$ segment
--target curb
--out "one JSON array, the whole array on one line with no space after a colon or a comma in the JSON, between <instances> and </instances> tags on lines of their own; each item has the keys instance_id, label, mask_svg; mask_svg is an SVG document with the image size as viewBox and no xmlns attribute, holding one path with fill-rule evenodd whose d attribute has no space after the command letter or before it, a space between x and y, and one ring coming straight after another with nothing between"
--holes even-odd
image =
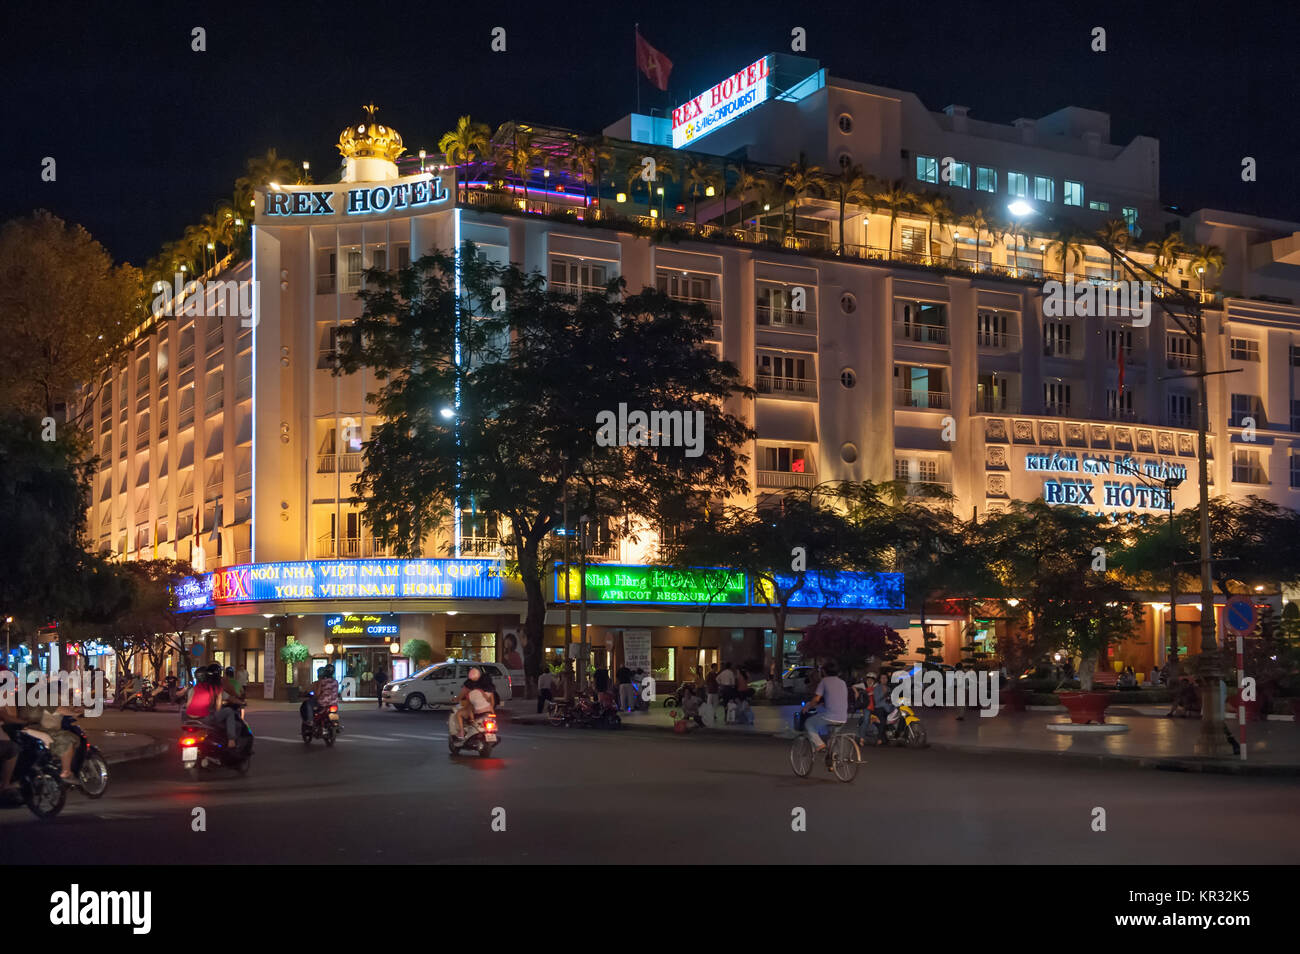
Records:
<instances>
[{"instance_id":1,"label":"curb","mask_svg":"<svg viewBox=\"0 0 1300 954\"><path fill-rule=\"evenodd\" d=\"M152 739L149 743L144 743L110 754L103 753L106 761L110 765L152 758L166 754L170 747L170 743Z\"/></svg>"},{"instance_id":2,"label":"curb","mask_svg":"<svg viewBox=\"0 0 1300 954\"><path fill-rule=\"evenodd\" d=\"M1107 765L1193 773L1262 777L1300 777L1300 764L1251 763L1232 760L1216 760L1182 756L1166 757L1066 751L1037 750L1002 746L983 746L939 741L930 743L927 749L965 754L993 754L1026 758L1056 758ZM793 730L786 729L779 732L708 732L700 735L697 731L687 732L687 737L711 740L739 739L786 742L794 738ZM621 730L642 734L674 734L670 726L639 725L623 723ZM521 725L549 725L545 720L517 722Z\"/></svg>"}]
</instances>

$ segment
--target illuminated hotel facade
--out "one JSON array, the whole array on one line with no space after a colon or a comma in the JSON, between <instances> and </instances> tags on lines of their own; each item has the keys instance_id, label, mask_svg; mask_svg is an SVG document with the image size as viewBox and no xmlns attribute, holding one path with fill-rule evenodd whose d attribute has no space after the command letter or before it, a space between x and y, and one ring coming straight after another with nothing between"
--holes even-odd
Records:
<instances>
[{"instance_id":1,"label":"illuminated hotel facade","mask_svg":"<svg viewBox=\"0 0 1300 954\"><path fill-rule=\"evenodd\" d=\"M903 480L944 485L962 517L997 511L1015 499L1077 504L1106 513L1165 515L1164 478L1185 477L1171 498L1178 510L1196 505L1195 398L1193 343L1153 304L1149 319L1045 315L1044 282L1054 277L1106 285L1117 264L1096 244L1062 266L1045 225L1028 220L1008 235L935 222L924 213L882 211L811 195L800 200L790 234L766 196L711 187L688 194L684 175L664 181L664 195L620 171L585 178L558 160L570 132L518 125L540 148L526 183L471 165L459 196L449 167L399 157L401 137L371 117L340 136L345 165L340 182L259 190L251 257L213 277L252 284L252 315L177 315L140 334L133 356L104 381L90 420L101 462L88 515L92 543L125 559L178 558L211 575L188 599L213 611L197 623L219 660L246 667L259 683L289 633L320 657L329 642L357 673L384 668L388 644L421 638L442 655L514 660L526 606L520 585L495 573L506 530L489 515L462 513L460 527L428 542L426 564L387 564L351 488L375 419L364 398L376 385L369 373L333 374L338 330L359 315L364 268L399 268L428 250L473 241L491 260L542 272L553 288L600 291L612 277L706 304L715 317L714 346L747 374L758 395L738 409L758 433L749 454L752 498L831 480ZM771 55L667 117L628 116L604 131L611 165L646 154L668 161L788 163L800 153L829 172L857 164L876 177L943 194L958 212L1025 199L1046 216L1091 230L1116 217L1150 240L1166 218L1158 197L1158 143L1144 138L1113 146L1106 115L1074 108L1006 126L974 121L963 106L930 113L912 94L828 77L813 60ZM1181 219L1185 239L1223 248L1222 296L1204 295L1209 369L1236 372L1208 378L1211 492L1300 506L1300 281L1300 225L1205 210ZM655 670L679 679L701 622L679 593L653 591L660 599L590 604L588 638L600 662L648 642ZM764 658L773 618L743 587L707 617L704 662ZM598 525L590 560L653 590L642 568L653 562L654 535L635 545ZM1168 599L1147 603L1141 634L1117 652L1144 670L1164 652ZM1131 257L1163 272L1175 286L1203 290L1190 257L1159 263L1135 244ZM966 616L930 611L950 662L958 658ZM845 605L906 630L914 620L875 594ZM1179 644L1198 646L1196 594L1179 603ZM548 605L547 650L564 645L562 603ZM817 615L816 599L791 612L785 644ZM1132 460L1142 479L1121 474L1120 462ZM644 232L672 225L673 241Z\"/></svg>"}]
</instances>

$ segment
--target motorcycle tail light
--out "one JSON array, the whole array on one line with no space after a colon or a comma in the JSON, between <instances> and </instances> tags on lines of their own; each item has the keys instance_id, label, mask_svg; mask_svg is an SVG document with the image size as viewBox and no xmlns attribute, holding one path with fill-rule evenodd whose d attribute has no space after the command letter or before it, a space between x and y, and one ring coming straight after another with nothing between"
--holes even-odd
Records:
<instances>
[{"instance_id":1,"label":"motorcycle tail light","mask_svg":"<svg viewBox=\"0 0 1300 954\"><path fill-rule=\"evenodd\" d=\"M197 737L188 736L181 739L179 744L184 747L196 746L201 739Z\"/></svg>"},{"instance_id":2,"label":"motorcycle tail light","mask_svg":"<svg viewBox=\"0 0 1300 954\"><path fill-rule=\"evenodd\" d=\"M328 708L330 712L337 712L338 710L338 706L336 705L332 705Z\"/></svg>"},{"instance_id":3,"label":"motorcycle tail light","mask_svg":"<svg viewBox=\"0 0 1300 954\"><path fill-rule=\"evenodd\" d=\"M492 719L485 720L485 725L486 731L491 732L495 732L497 727L496 721Z\"/></svg>"}]
</instances>

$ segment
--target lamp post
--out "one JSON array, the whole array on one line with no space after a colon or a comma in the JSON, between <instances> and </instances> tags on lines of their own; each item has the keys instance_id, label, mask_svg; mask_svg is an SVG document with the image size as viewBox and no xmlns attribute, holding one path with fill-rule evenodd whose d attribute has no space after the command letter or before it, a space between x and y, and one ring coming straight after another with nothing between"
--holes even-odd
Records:
<instances>
[{"instance_id":1,"label":"lamp post","mask_svg":"<svg viewBox=\"0 0 1300 954\"><path fill-rule=\"evenodd\" d=\"M1219 691L1223 673L1218 651L1212 569L1212 548L1209 513L1208 416L1207 378L1212 372L1208 370L1203 318L1200 298L1172 285L1166 280L1095 233L1089 239L1124 264L1129 273L1163 289L1165 294L1153 296L1169 319L1194 342L1197 353L1197 371L1190 376L1198 381L1197 450L1199 491L1201 606L1201 654L1200 677L1202 702L1201 732L1196 745L1197 754L1210 757L1220 757L1228 753L1228 737L1223 718L1223 701ZM1010 204L1007 209L1018 220L1036 213L1033 206L1021 200ZM1040 212L1043 217L1059 226L1072 226L1071 222ZM1178 314L1165 299L1176 301L1187 314Z\"/></svg>"},{"instance_id":2,"label":"lamp post","mask_svg":"<svg viewBox=\"0 0 1300 954\"><path fill-rule=\"evenodd\" d=\"M6 646L5 655L5 662L7 666L11 651L11 628L13 620L13 616L6 616L4 625Z\"/></svg>"},{"instance_id":3,"label":"lamp post","mask_svg":"<svg viewBox=\"0 0 1300 954\"><path fill-rule=\"evenodd\" d=\"M1173 492L1182 482L1182 478L1166 478L1164 482L1168 512L1169 535L1171 548L1170 559L1170 590L1169 635L1166 648L1167 654L1177 658L1178 654L1176 609L1177 583L1176 538L1174 520Z\"/></svg>"}]
</instances>

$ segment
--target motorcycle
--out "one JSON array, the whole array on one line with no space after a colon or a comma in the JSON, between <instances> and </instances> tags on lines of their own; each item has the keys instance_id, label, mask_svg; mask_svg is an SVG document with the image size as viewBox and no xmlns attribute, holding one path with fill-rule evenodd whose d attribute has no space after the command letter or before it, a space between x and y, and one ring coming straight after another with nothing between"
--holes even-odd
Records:
<instances>
[{"instance_id":1,"label":"motorcycle","mask_svg":"<svg viewBox=\"0 0 1300 954\"><path fill-rule=\"evenodd\" d=\"M3 727L19 749L19 756L14 768L13 778L18 782L24 803L39 818L45 819L55 817L62 809L66 800L67 785L61 778L61 763L41 737L49 738L36 730L29 730L20 725L10 724Z\"/></svg>"},{"instance_id":2,"label":"motorcycle","mask_svg":"<svg viewBox=\"0 0 1300 954\"><path fill-rule=\"evenodd\" d=\"M465 736L457 737L457 725L456 710L449 715L448 733L449 755L456 756L463 750L476 751L481 758L488 758L499 741L497 716L493 709L483 713L477 714L465 726Z\"/></svg>"},{"instance_id":3,"label":"motorcycle","mask_svg":"<svg viewBox=\"0 0 1300 954\"><path fill-rule=\"evenodd\" d=\"M341 734L343 728L337 703L326 706L315 706L311 724L304 723L301 728L302 737L305 744L309 744L313 739L318 738L322 739L328 747L332 747L338 734ZM315 693L308 693L308 697L314 699Z\"/></svg>"},{"instance_id":4,"label":"motorcycle","mask_svg":"<svg viewBox=\"0 0 1300 954\"><path fill-rule=\"evenodd\" d=\"M73 716L63 716L61 728L78 736L79 741L74 752L71 769L81 790L88 798L99 799L106 791L109 784L109 766L95 745L90 744L84 731Z\"/></svg>"},{"instance_id":5,"label":"motorcycle","mask_svg":"<svg viewBox=\"0 0 1300 954\"><path fill-rule=\"evenodd\" d=\"M212 766L232 768L240 774L247 774L251 764L254 737L247 725L241 722L240 737L232 743L227 739L224 730L188 719L183 725L179 744L182 766L191 780L197 779L200 770Z\"/></svg>"},{"instance_id":6,"label":"motorcycle","mask_svg":"<svg viewBox=\"0 0 1300 954\"><path fill-rule=\"evenodd\" d=\"M928 746L925 728L911 706L904 704L899 704L889 713L884 728L884 739L886 743L892 742L922 748ZM861 737L867 744L874 744L881 736L881 719L874 709L864 715L865 722L861 730Z\"/></svg>"},{"instance_id":7,"label":"motorcycle","mask_svg":"<svg viewBox=\"0 0 1300 954\"><path fill-rule=\"evenodd\" d=\"M582 727L617 728L621 726L621 715L613 696L608 693L603 693L594 698L586 695L580 695L575 699L573 721Z\"/></svg>"},{"instance_id":8,"label":"motorcycle","mask_svg":"<svg viewBox=\"0 0 1300 954\"><path fill-rule=\"evenodd\" d=\"M129 710L144 711L154 711L156 703L152 685L148 680L144 680L139 689L125 693L123 698L119 703L119 709L123 711Z\"/></svg>"}]
</instances>

